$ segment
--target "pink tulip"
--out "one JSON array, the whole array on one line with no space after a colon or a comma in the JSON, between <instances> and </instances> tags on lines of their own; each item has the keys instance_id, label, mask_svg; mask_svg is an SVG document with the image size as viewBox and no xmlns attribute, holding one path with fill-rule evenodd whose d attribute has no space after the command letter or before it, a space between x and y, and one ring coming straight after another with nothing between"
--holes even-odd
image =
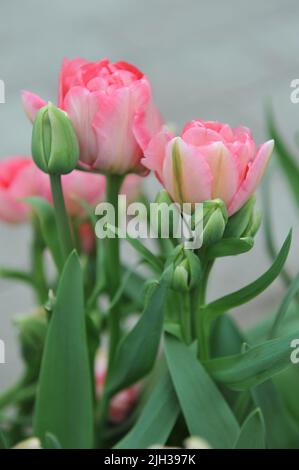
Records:
<instances>
[{"instance_id":1,"label":"pink tulip","mask_svg":"<svg viewBox=\"0 0 299 470\"><path fill-rule=\"evenodd\" d=\"M46 197L47 194L48 180L47 176L37 168L31 159L21 156L13 156L1 161L0 164L0 220L11 223L19 223L27 221L30 217L31 213L30 205L21 200L27 197L34 196Z\"/></svg>"},{"instance_id":2,"label":"pink tulip","mask_svg":"<svg viewBox=\"0 0 299 470\"><path fill-rule=\"evenodd\" d=\"M125 62L110 63L107 59L95 62L89 62L80 58L72 60L64 59L60 73L58 106L67 112L74 125L80 145L80 164L85 168L120 174L131 172L144 172L145 168L141 165L140 161L143 154L142 150L148 143L152 136L160 130L162 122L159 114L153 102L150 83L146 76L135 67ZM25 110L29 118L33 121L38 110L47 103L33 93L24 91L22 96Z\"/></svg>"},{"instance_id":3,"label":"pink tulip","mask_svg":"<svg viewBox=\"0 0 299 470\"><path fill-rule=\"evenodd\" d=\"M238 211L255 191L260 182L272 152L274 144L273 139L256 148L250 129L243 127L232 128L228 125L212 121L196 120L186 124L180 137L175 137L167 131L162 131L154 136L145 150L145 157L141 162L149 169L155 171L158 178L175 202L199 203L211 199L219 198L223 200L230 216Z\"/></svg>"},{"instance_id":4,"label":"pink tulip","mask_svg":"<svg viewBox=\"0 0 299 470\"><path fill-rule=\"evenodd\" d=\"M141 176L134 174L130 174L125 177L125 178L122 185L120 190L120 194L125 195L126 195L127 199L127 204L133 203L133 202L137 201L140 196L141 196L142 190L142 185L143 179Z\"/></svg>"},{"instance_id":5,"label":"pink tulip","mask_svg":"<svg viewBox=\"0 0 299 470\"><path fill-rule=\"evenodd\" d=\"M103 200L105 193L105 176L76 170L71 173L62 176L62 183L66 207L67 210L70 216L78 216L82 215L86 212L81 202L84 201L90 206L94 207Z\"/></svg>"},{"instance_id":6,"label":"pink tulip","mask_svg":"<svg viewBox=\"0 0 299 470\"><path fill-rule=\"evenodd\" d=\"M114 396L110 402L109 413L109 419L111 422L116 424L122 422L128 415L137 401L140 393L140 384L136 384L126 389L121 391ZM106 377L106 373L107 359L106 353L104 349L99 349L96 356L95 367L95 372L96 392L98 397L100 398L103 392L104 385Z\"/></svg>"}]
</instances>

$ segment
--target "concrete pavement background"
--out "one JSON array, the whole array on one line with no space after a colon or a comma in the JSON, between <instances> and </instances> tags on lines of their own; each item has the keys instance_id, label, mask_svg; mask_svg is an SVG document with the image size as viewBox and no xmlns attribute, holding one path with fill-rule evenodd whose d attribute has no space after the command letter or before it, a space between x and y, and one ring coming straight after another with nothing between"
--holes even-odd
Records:
<instances>
[{"instance_id":1,"label":"concrete pavement background","mask_svg":"<svg viewBox=\"0 0 299 470\"><path fill-rule=\"evenodd\" d=\"M233 125L244 124L252 129L257 141L261 142L266 138L263 108L265 97L272 96L281 127L290 140L299 126L299 107L290 102L290 81L299 77L298 49L299 43L299 5L297 0L246 1L196 0L97 0L73 1L10 0L1 4L0 50L0 77L6 84L6 104L0 104L1 139L0 144L0 158L14 154L29 154L31 127L23 113L20 98L20 89L28 89L36 92L44 98L55 101L59 66L63 56L73 57L80 56L93 60L106 56L113 60L126 60L139 66L151 79L156 100L166 120L176 124L180 128L184 121L197 117L227 121ZM34 306L33 298L26 288L0 280L0 337L6 343L6 365L0 365L0 387L11 383L16 377L20 368L16 347L15 332L11 325L12 319L18 313L31 310ZM243 286L265 270L269 262L263 251L263 240L260 232L253 251L236 259L228 259L217 263L211 284L210 297L218 296ZM291 225L295 227L293 247L288 264L295 273L299 266L297 253L299 245L298 215L288 194L282 176L277 171L272 180L273 211L277 243L281 243ZM27 249L30 235L27 227L11 227L0 224L0 265L24 267L28 262ZM246 306L235 310L234 314L242 323L250 324L258 317L276 308L284 290L278 280L270 289ZM152 177L147 183L148 192L152 192L157 186Z\"/></svg>"}]
</instances>

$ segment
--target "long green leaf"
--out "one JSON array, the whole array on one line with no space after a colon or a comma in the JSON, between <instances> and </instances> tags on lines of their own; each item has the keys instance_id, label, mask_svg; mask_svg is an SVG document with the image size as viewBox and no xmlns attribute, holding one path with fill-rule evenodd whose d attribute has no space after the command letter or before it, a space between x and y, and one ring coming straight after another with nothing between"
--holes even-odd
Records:
<instances>
[{"instance_id":1,"label":"long green leaf","mask_svg":"<svg viewBox=\"0 0 299 470\"><path fill-rule=\"evenodd\" d=\"M7 441L5 436L2 430L0 428L0 448L1 450L6 449L8 448Z\"/></svg>"},{"instance_id":2,"label":"long green leaf","mask_svg":"<svg viewBox=\"0 0 299 470\"><path fill-rule=\"evenodd\" d=\"M235 446L236 449L265 449L265 427L263 417L260 409L256 409L250 414L242 426L241 431Z\"/></svg>"},{"instance_id":3,"label":"long green leaf","mask_svg":"<svg viewBox=\"0 0 299 470\"><path fill-rule=\"evenodd\" d=\"M56 436L63 448L90 448L93 444L93 409L90 371L86 335L83 295L83 282L81 269L77 255L74 251L70 256L63 271L57 294L57 298L48 329L42 363L34 419L34 432L43 442L48 432Z\"/></svg>"},{"instance_id":4,"label":"long green leaf","mask_svg":"<svg viewBox=\"0 0 299 470\"><path fill-rule=\"evenodd\" d=\"M267 118L268 130L270 135L275 141L275 151L278 157L279 162L287 179L295 201L299 208L299 187L298 183L299 179L299 167L294 156L292 154L288 148L279 132L274 119L273 113L271 108L269 106L267 114Z\"/></svg>"},{"instance_id":5,"label":"long green leaf","mask_svg":"<svg viewBox=\"0 0 299 470\"><path fill-rule=\"evenodd\" d=\"M248 251L253 247L254 243L253 238L249 237L243 238L227 238L223 239L209 247L207 251L207 259L214 259L220 257L234 256L240 254L244 253Z\"/></svg>"},{"instance_id":6,"label":"long green leaf","mask_svg":"<svg viewBox=\"0 0 299 470\"><path fill-rule=\"evenodd\" d=\"M218 382L223 383L234 390L242 391L262 383L284 369L292 365L290 359L291 351L291 341L295 338L299 338L299 330L288 336L268 341L252 348L243 353L207 361L205 365L212 376Z\"/></svg>"},{"instance_id":7,"label":"long green leaf","mask_svg":"<svg viewBox=\"0 0 299 470\"><path fill-rule=\"evenodd\" d=\"M162 332L163 322L163 309L167 286L163 281L155 285L151 292L151 294L144 311L136 325L123 339L120 343L117 351L112 372L108 377L107 382L107 393L111 395L124 388L125 388L141 379L150 371L153 366L157 353Z\"/></svg>"},{"instance_id":8,"label":"long green leaf","mask_svg":"<svg viewBox=\"0 0 299 470\"><path fill-rule=\"evenodd\" d=\"M165 351L169 369L172 379L190 434L202 437L214 448L232 448L236 440L239 433L239 427L235 418L228 405L207 373L196 357L192 350L175 338L169 335L165 335Z\"/></svg>"},{"instance_id":9,"label":"long green leaf","mask_svg":"<svg viewBox=\"0 0 299 470\"><path fill-rule=\"evenodd\" d=\"M287 413L283 402L271 380L269 380L253 389L252 394L254 400L257 406L259 406L262 411L265 422L266 430L267 447L271 449L282 449L299 448L299 432L297 427L297 430ZM297 399L298 397L298 390L297 392Z\"/></svg>"},{"instance_id":10,"label":"long green leaf","mask_svg":"<svg viewBox=\"0 0 299 470\"><path fill-rule=\"evenodd\" d=\"M269 338L273 338L278 335L277 334L279 329L285 318L287 312L289 308L294 297L298 291L299 287L299 273L298 273L292 282L279 308L273 323L270 333Z\"/></svg>"},{"instance_id":11,"label":"long green leaf","mask_svg":"<svg viewBox=\"0 0 299 470\"><path fill-rule=\"evenodd\" d=\"M247 302L254 298L266 289L275 279L279 274L287 258L289 252L291 241L291 231L290 231L276 259L270 268L261 276L255 281L243 288L231 294L225 296L203 307L203 312L201 313L211 320L222 313Z\"/></svg>"},{"instance_id":12,"label":"long green leaf","mask_svg":"<svg viewBox=\"0 0 299 470\"><path fill-rule=\"evenodd\" d=\"M143 409L141 414L135 425L132 429L115 447L119 449L141 449L147 448L155 444L164 445L170 434L179 415L180 409L168 370L162 379L156 385Z\"/></svg>"},{"instance_id":13,"label":"long green leaf","mask_svg":"<svg viewBox=\"0 0 299 470\"><path fill-rule=\"evenodd\" d=\"M53 209L47 201L42 198L38 197L30 197L25 199L25 202L29 203L33 208L37 215L40 225L45 244L46 244L50 251L57 269L61 271L63 264L63 258L61 254L56 228L55 217Z\"/></svg>"}]
</instances>

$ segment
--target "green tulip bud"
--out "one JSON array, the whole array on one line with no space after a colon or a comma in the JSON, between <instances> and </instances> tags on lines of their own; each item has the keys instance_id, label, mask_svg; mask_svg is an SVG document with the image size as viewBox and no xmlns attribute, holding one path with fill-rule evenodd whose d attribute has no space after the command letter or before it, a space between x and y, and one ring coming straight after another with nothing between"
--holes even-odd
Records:
<instances>
[{"instance_id":1,"label":"green tulip bud","mask_svg":"<svg viewBox=\"0 0 299 470\"><path fill-rule=\"evenodd\" d=\"M254 208L256 200L255 196L252 196L240 210L230 217L226 226L224 237L227 238L239 238L245 236L245 232L251 220L252 220Z\"/></svg>"},{"instance_id":2,"label":"green tulip bud","mask_svg":"<svg viewBox=\"0 0 299 470\"><path fill-rule=\"evenodd\" d=\"M193 288L199 281L202 273L201 264L199 258L190 250L183 250L179 255L174 263L174 269L172 283L172 288L181 292L186 292Z\"/></svg>"},{"instance_id":3,"label":"green tulip bud","mask_svg":"<svg viewBox=\"0 0 299 470\"><path fill-rule=\"evenodd\" d=\"M218 199L207 201L203 202L202 220L200 221L203 225L203 241L202 246L209 246L213 244L221 239L223 235L228 218L227 211L225 205L222 200ZM194 229L196 227L191 227ZM193 216L196 217L196 214Z\"/></svg>"},{"instance_id":4,"label":"green tulip bud","mask_svg":"<svg viewBox=\"0 0 299 470\"><path fill-rule=\"evenodd\" d=\"M76 167L79 157L79 147L76 135L72 124L66 113L50 103L38 111L33 125L32 140L32 156L37 166L46 173L54 175L58 175L70 173Z\"/></svg>"},{"instance_id":5,"label":"green tulip bud","mask_svg":"<svg viewBox=\"0 0 299 470\"><path fill-rule=\"evenodd\" d=\"M30 372L31 379L38 377L44 344L46 336L47 326L47 319L43 309L39 309L33 314L19 317L15 319L15 323L19 331L19 338L22 356L27 368L28 373Z\"/></svg>"},{"instance_id":6,"label":"green tulip bud","mask_svg":"<svg viewBox=\"0 0 299 470\"><path fill-rule=\"evenodd\" d=\"M259 229L262 221L262 215L260 211L257 211L257 212L253 214L251 219L246 229L242 235L242 237L254 237Z\"/></svg>"}]
</instances>

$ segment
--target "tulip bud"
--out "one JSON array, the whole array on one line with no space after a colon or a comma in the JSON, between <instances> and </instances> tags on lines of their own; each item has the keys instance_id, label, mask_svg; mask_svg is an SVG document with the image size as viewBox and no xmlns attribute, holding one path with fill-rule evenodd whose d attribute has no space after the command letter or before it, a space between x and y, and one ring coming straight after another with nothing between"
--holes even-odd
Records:
<instances>
[{"instance_id":1,"label":"tulip bud","mask_svg":"<svg viewBox=\"0 0 299 470\"><path fill-rule=\"evenodd\" d=\"M184 250L182 247L182 250L174 265L174 270L172 284L172 288L182 292L186 292L193 288L198 282L200 278L202 270L200 261L198 257L190 250Z\"/></svg>"},{"instance_id":2,"label":"tulip bud","mask_svg":"<svg viewBox=\"0 0 299 470\"><path fill-rule=\"evenodd\" d=\"M252 217L246 229L242 235L242 237L254 237L259 229L260 226L262 221L262 216L261 212L258 211L252 215Z\"/></svg>"},{"instance_id":3,"label":"tulip bud","mask_svg":"<svg viewBox=\"0 0 299 470\"><path fill-rule=\"evenodd\" d=\"M44 344L47 330L47 320L43 309L40 309L33 314L26 316L21 316L14 320L19 330L19 339L21 346L21 351L23 359L30 373L31 377L38 377Z\"/></svg>"},{"instance_id":4,"label":"tulip bud","mask_svg":"<svg viewBox=\"0 0 299 470\"><path fill-rule=\"evenodd\" d=\"M251 220L252 220L254 208L256 200L255 196L252 196L240 210L231 217L229 219L225 229L224 238L239 238L245 236L245 232Z\"/></svg>"},{"instance_id":5,"label":"tulip bud","mask_svg":"<svg viewBox=\"0 0 299 470\"><path fill-rule=\"evenodd\" d=\"M228 218L227 211L225 205L222 200L218 199L203 202L203 242L202 246L209 246L222 238Z\"/></svg>"},{"instance_id":6,"label":"tulip bud","mask_svg":"<svg viewBox=\"0 0 299 470\"><path fill-rule=\"evenodd\" d=\"M37 166L46 173L51 174L58 174L58 175L70 173L76 167L79 157L79 148L77 138L72 123L65 112L55 107L53 104L49 103L38 111L33 125L32 140L32 156Z\"/></svg>"}]
</instances>

